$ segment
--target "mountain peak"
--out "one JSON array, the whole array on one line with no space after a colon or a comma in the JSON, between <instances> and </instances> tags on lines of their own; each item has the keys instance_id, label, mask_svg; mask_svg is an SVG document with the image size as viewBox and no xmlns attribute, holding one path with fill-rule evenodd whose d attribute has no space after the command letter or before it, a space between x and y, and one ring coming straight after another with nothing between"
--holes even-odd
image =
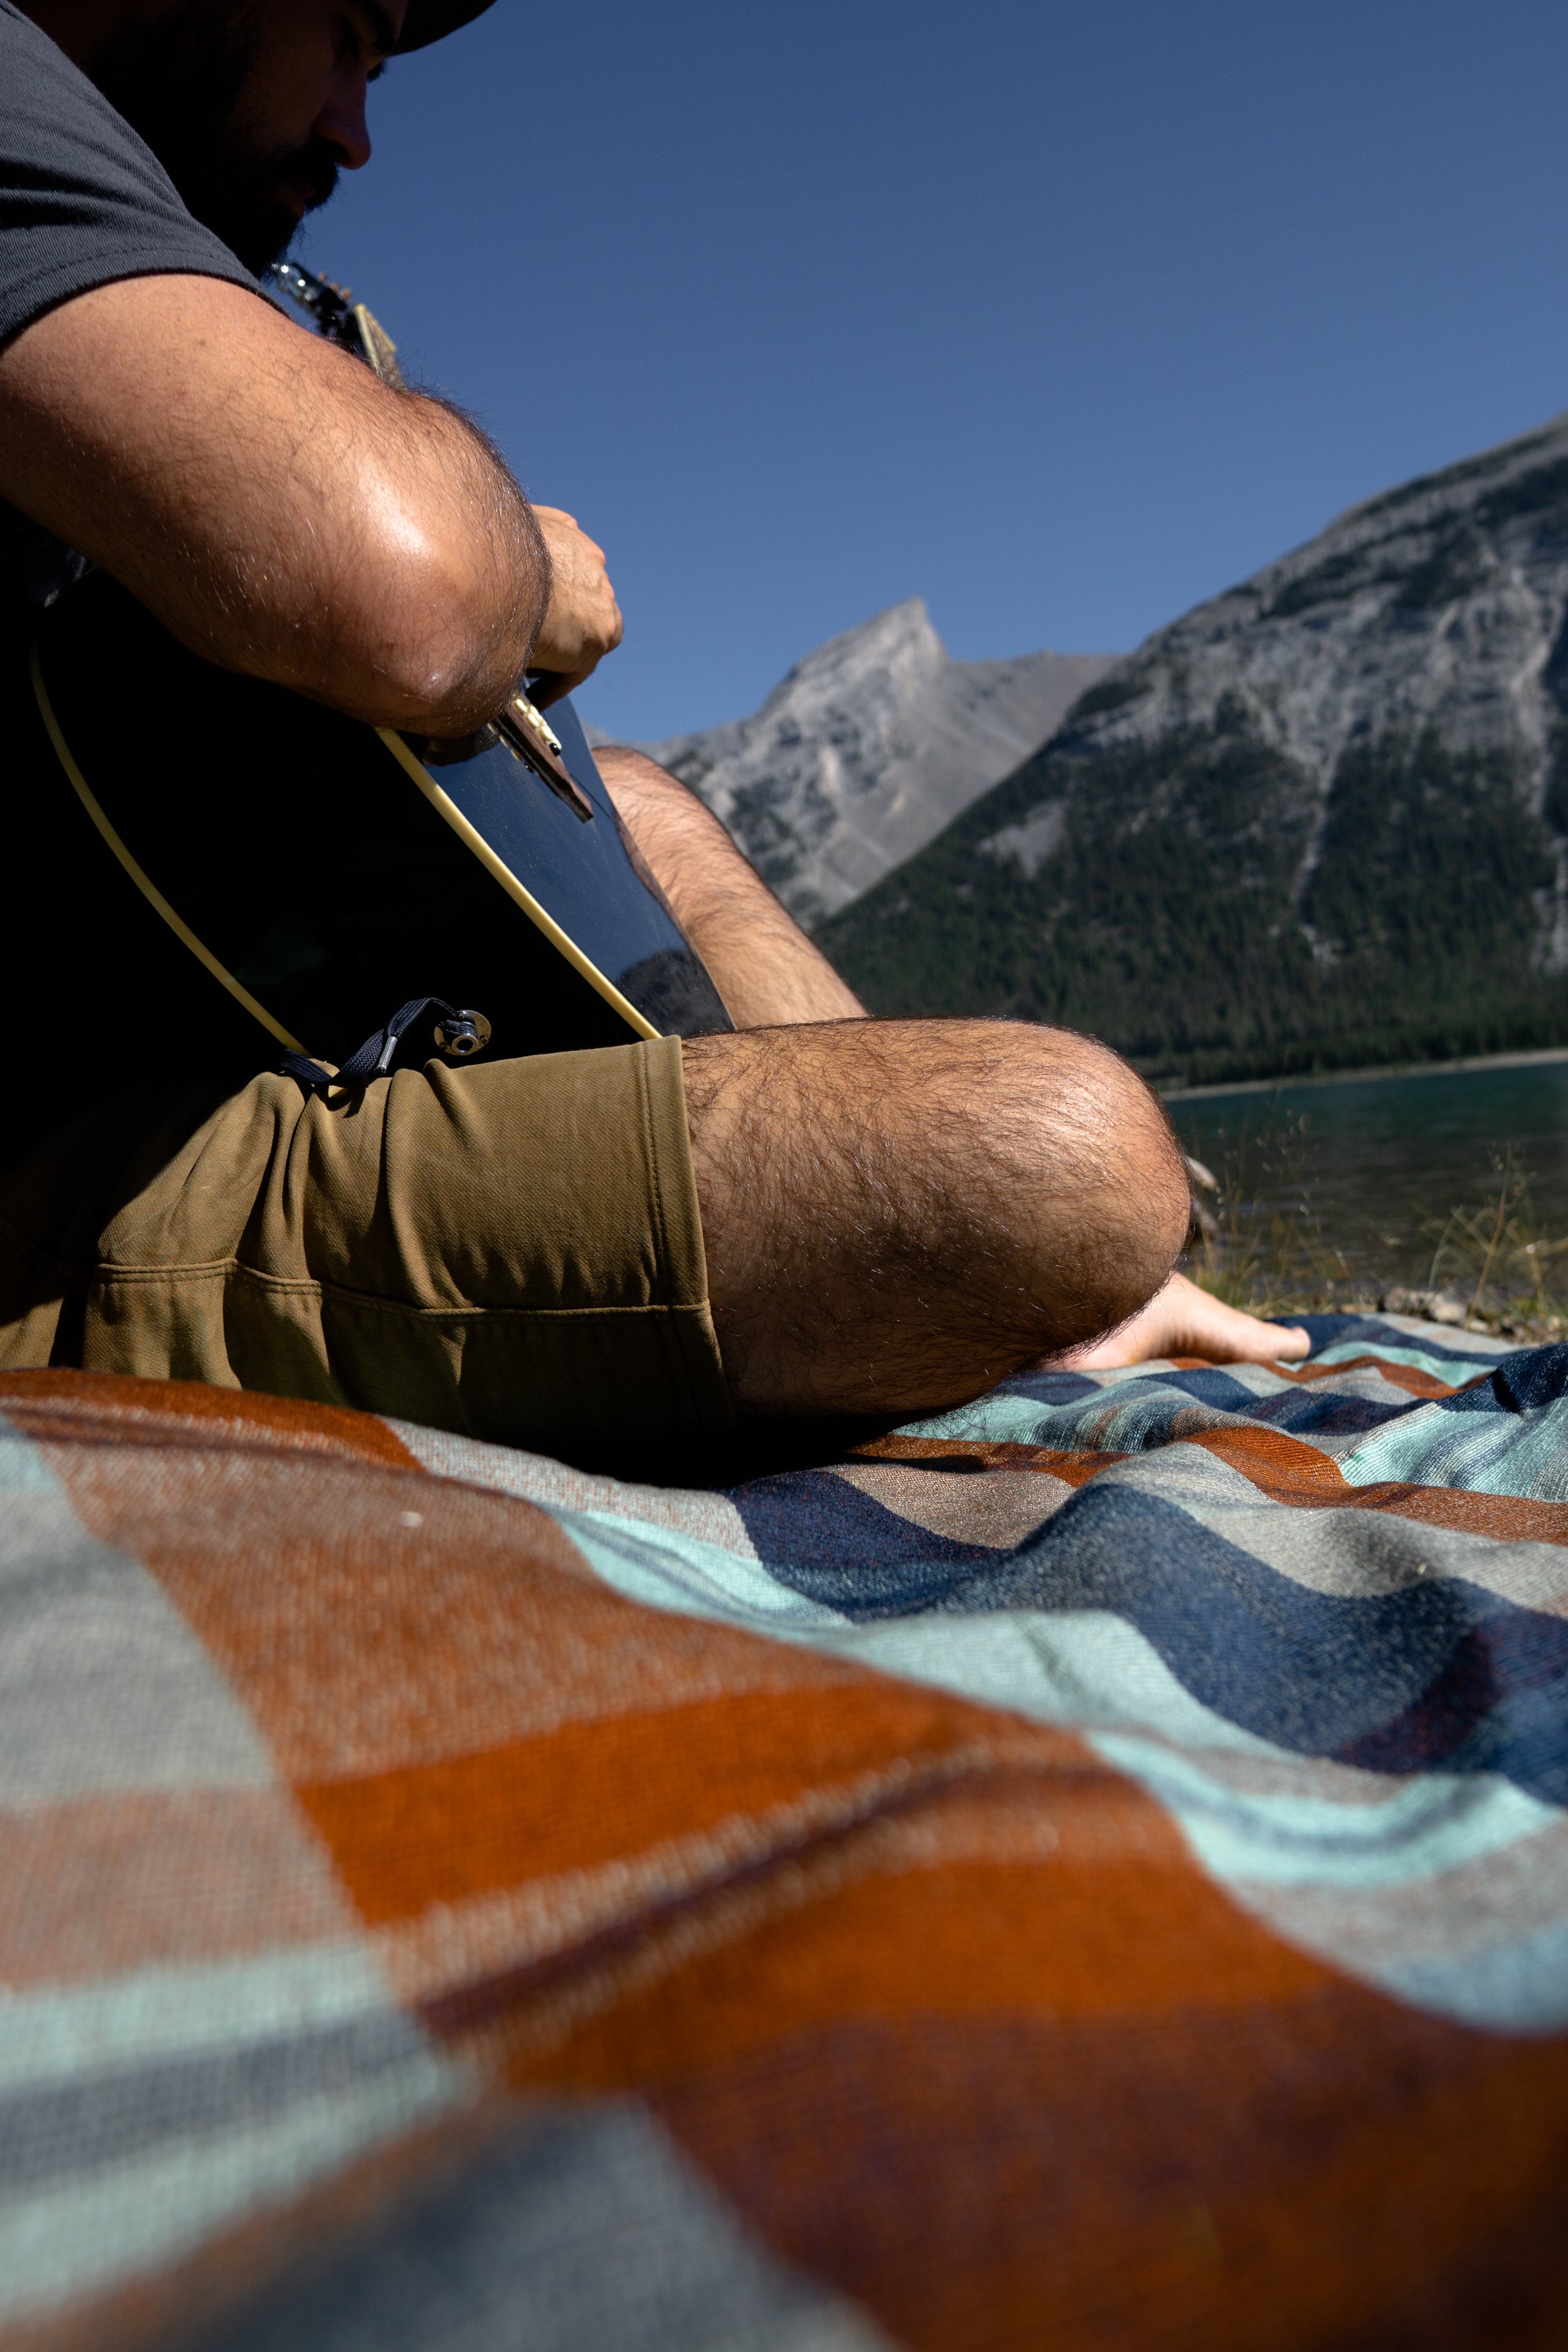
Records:
<instances>
[{"instance_id":1,"label":"mountain peak","mask_svg":"<svg viewBox=\"0 0 1568 2352\"><path fill-rule=\"evenodd\" d=\"M906 686L917 677L935 676L950 659L931 623L924 599L915 596L886 609L821 645L797 661L761 706L752 726L782 701L797 701L804 696L830 702L861 696L869 685L897 678Z\"/></svg>"},{"instance_id":2,"label":"mountain peak","mask_svg":"<svg viewBox=\"0 0 1568 2352\"><path fill-rule=\"evenodd\" d=\"M645 747L704 797L797 917L810 923L847 903L926 841L1050 735L1076 698L1109 667L1113 656L1038 654L1010 662L957 663L947 654L922 598L910 597L831 639L798 661L752 718Z\"/></svg>"}]
</instances>

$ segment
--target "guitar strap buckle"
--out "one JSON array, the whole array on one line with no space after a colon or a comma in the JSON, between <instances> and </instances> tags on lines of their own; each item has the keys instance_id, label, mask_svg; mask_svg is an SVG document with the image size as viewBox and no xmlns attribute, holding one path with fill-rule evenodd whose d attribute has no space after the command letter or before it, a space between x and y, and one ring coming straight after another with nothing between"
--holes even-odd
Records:
<instances>
[{"instance_id":1,"label":"guitar strap buckle","mask_svg":"<svg viewBox=\"0 0 1568 2352\"><path fill-rule=\"evenodd\" d=\"M439 1016L433 1034L437 1049L449 1058L465 1062L482 1053L491 1038L491 1024L481 1012L457 1008L440 997L426 996L406 1003L333 1074L304 1054L289 1051L279 1065L279 1074L292 1076L310 1090L334 1087L356 1089L388 1073L402 1038L425 1012L434 1008Z\"/></svg>"}]
</instances>

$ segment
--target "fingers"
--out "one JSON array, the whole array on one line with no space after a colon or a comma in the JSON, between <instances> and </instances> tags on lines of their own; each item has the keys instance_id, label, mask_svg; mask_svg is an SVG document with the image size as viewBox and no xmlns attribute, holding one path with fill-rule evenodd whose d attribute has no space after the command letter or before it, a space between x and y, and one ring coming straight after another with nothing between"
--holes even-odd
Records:
<instances>
[{"instance_id":1,"label":"fingers","mask_svg":"<svg viewBox=\"0 0 1568 2352\"><path fill-rule=\"evenodd\" d=\"M1288 1330L1222 1302L1184 1276L1175 1276L1163 1296L1171 1319L1166 1334L1167 1352L1200 1356L1213 1362L1272 1362L1299 1359L1310 1351L1310 1337L1298 1327Z\"/></svg>"},{"instance_id":2,"label":"fingers","mask_svg":"<svg viewBox=\"0 0 1568 2352\"><path fill-rule=\"evenodd\" d=\"M1270 1343L1273 1352L1268 1360L1291 1361L1304 1358L1310 1353L1311 1342L1309 1333L1299 1326L1283 1327L1269 1324L1263 1327L1270 1335Z\"/></svg>"},{"instance_id":3,"label":"fingers","mask_svg":"<svg viewBox=\"0 0 1568 2352\"><path fill-rule=\"evenodd\" d=\"M551 672L576 686L622 641L624 622L607 572L605 551L565 510L537 505L532 510L548 551L552 573L550 601L530 656L532 666Z\"/></svg>"},{"instance_id":4,"label":"fingers","mask_svg":"<svg viewBox=\"0 0 1568 2352\"><path fill-rule=\"evenodd\" d=\"M552 532L563 541L569 539L576 542L602 565L605 562L605 551L583 528L574 516L564 510L544 506L535 506L532 510L548 541Z\"/></svg>"},{"instance_id":5,"label":"fingers","mask_svg":"<svg viewBox=\"0 0 1568 2352\"><path fill-rule=\"evenodd\" d=\"M1215 1363L1289 1361L1302 1358L1310 1351L1309 1335L1298 1328L1284 1329L1268 1321L1244 1315L1232 1322L1196 1325L1171 1352L1201 1356Z\"/></svg>"}]
</instances>

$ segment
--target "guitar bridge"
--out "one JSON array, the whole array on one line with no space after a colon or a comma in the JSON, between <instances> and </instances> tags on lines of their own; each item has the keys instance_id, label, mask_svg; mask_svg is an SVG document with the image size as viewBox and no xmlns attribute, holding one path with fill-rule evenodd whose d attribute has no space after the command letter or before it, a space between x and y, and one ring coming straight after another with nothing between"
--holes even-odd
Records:
<instances>
[{"instance_id":1,"label":"guitar bridge","mask_svg":"<svg viewBox=\"0 0 1568 2352\"><path fill-rule=\"evenodd\" d=\"M519 688L492 722L502 740L569 808L581 823L593 821L595 808L564 763L561 741L526 695Z\"/></svg>"}]
</instances>

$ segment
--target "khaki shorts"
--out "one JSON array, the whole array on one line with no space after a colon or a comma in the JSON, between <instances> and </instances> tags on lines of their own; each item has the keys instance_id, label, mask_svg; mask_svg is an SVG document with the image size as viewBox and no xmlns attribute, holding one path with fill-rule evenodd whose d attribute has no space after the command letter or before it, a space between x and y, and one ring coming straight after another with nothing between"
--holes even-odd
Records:
<instances>
[{"instance_id":1,"label":"khaki shorts","mask_svg":"<svg viewBox=\"0 0 1568 2352\"><path fill-rule=\"evenodd\" d=\"M730 1428L733 1417L707 1300L704 1253L686 1120L679 1039L522 1059L455 1071L437 1063L373 1083L360 1097L328 1103L280 1076L261 1076L216 1105L197 1093L163 1106L150 1135L125 1103L90 1114L0 1183L0 1368L68 1362L94 1370L194 1380L354 1406L488 1439L538 1445L585 1436L690 1434Z\"/></svg>"}]
</instances>

